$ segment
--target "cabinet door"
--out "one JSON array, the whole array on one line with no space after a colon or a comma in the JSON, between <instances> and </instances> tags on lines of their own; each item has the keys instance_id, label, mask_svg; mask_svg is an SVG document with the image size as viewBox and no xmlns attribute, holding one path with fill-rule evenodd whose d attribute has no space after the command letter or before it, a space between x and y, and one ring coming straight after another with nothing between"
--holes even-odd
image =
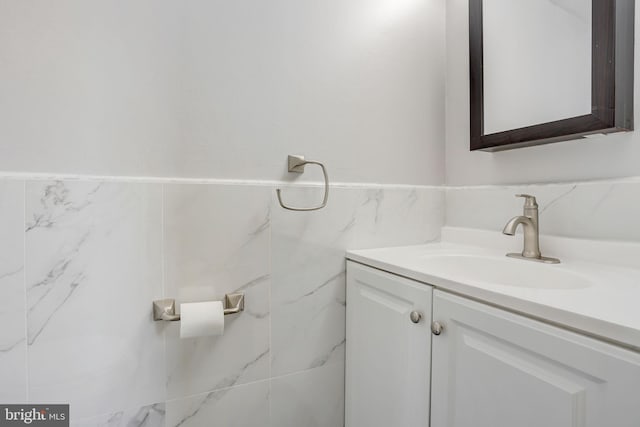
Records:
<instances>
[{"instance_id":1,"label":"cabinet door","mask_svg":"<svg viewBox=\"0 0 640 427\"><path fill-rule=\"evenodd\" d=\"M347 272L346 392L346 427L427 427L429 423L430 358L431 346L430 324L431 316L432 290L429 286L348 261ZM422 318L416 323L410 318L413 311L420 313Z\"/></svg>"},{"instance_id":2,"label":"cabinet door","mask_svg":"<svg viewBox=\"0 0 640 427\"><path fill-rule=\"evenodd\" d=\"M640 354L495 308L436 290L434 294L433 319L445 325L442 334L433 338L432 395L432 427L640 427Z\"/></svg>"}]
</instances>

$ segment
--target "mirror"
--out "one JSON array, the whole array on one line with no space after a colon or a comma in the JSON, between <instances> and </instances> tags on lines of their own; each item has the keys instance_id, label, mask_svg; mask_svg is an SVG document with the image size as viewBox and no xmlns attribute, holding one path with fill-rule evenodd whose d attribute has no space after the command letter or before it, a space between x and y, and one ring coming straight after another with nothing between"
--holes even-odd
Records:
<instances>
[{"instance_id":1,"label":"mirror","mask_svg":"<svg viewBox=\"0 0 640 427\"><path fill-rule=\"evenodd\" d=\"M470 0L471 150L495 151L580 138L590 134L626 131L633 129L633 31L634 1L628 0Z\"/></svg>"},{"instance_id":2,"label":"mirror","mask_svg":"<svg viewBox=\"0 0 640 427\"><path fill-rule=\"evenodd\" d=\"M591 113L591 0L483 0L483 40L485 134L495 133ZM539 58L548 58L544 62Z\"/></svg>"}]
</instances>

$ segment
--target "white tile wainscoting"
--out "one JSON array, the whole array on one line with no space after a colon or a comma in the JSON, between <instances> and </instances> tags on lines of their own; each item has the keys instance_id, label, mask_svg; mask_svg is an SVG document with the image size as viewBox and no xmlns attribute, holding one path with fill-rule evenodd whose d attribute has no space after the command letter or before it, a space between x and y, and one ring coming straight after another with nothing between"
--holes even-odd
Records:
<instances>
[{"instance_id":1,"label":"white tile wainscoting","mask_svg":"<svg viewBox=\"0 0 640 427\"><path fill-rule=\"evenodd\" d=\"M640 213L640 178L627 178L629 179L590 181L567 183L454 187L448 187L446 191L446 222L448 226L475 228L501 231L509 219L522 213L524 200L513 196L517 194L530 194L536 196L540 212L540 233L567 237L603 240L640 241L640 228L637 224Z\"/></svg>"},{"instance_id":2,"label":"white tile wainscoting","mask_svg":"<svg viewBox=\"0 0 640 427\"><path fill-rule=\"evenodd\" d=\"M0 179L0 290L4 305L0 309L0 401L70 403L73 426L204 426L341 427L343 422L345 323L345 249L418 244L439 239L442 225L499 230L508 219L522 212L522 200L514 198L515 193L531 193L538 197L542 233L573 237L639 241L636 219L640 214L640 179L540 185L458 187L383 186L340 184L332 187L329 205L319 212L292 212L281 209L274 196L279 183L112 178L6 176ZM180 340L177 325L151 321L151 301L164 296L183 302L216 299L235 289L247 293L246 312L227 320L224 336ZM322 196L320 187L287 185L284 196L293 204L315 203Z\"/></svg>"},{"instance_id":3,"label":"white tile wainscoting","mask_svg":"<svg viewBox=\"0 0 640 427\"><path fill-rule=\"evenodd\" d=\"M280 209L274 196L277 183L73 178L7 177L0 180L0 291L4 303L0 311L0 400L5 403L70 403L73 426L216 426L339 427L343 425L345 317L345 249L414 244L437 240L444 220L444 189L437 187L334 185L327 209L315 212L291 212ZM177 325L151 321L151 302L161 297L174 297L180 302L216 299L235 289L247 293L246 312L227 320L224 336L180 340ZM322 195L318 186L288 186L285 196L294 204L313 203Z\"/></svg>"}]
</instances>

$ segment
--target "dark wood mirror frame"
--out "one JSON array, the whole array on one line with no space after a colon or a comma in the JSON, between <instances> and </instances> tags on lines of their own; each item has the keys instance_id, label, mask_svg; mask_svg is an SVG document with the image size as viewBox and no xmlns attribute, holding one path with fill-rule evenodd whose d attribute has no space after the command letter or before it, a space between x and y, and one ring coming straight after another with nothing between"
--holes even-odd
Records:
<instances>
[{"instance_id":1,"label":"dark wood mirror frame","mask_svg":"<svg viewBox=\"0 0 640 427\"><path fill-rule=\"evenodd\" d=\"M483 0L469 0L470 93L470 114L471 150L497 151L582 138L589 134L608 133L633 130L634 29L634 0L592 0L592 113L586 115L485 135L484 130L483 67Z\"/></svg>"}]
</instances>

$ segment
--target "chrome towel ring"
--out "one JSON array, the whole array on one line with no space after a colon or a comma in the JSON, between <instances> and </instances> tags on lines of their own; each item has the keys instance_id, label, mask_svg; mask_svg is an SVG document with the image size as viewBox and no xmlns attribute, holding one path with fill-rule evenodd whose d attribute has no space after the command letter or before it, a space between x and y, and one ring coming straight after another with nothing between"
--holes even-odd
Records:
<instances>
[{"instance_id":1,"label":"chrome towel ring","mask_svg":"<svg viewBox=\"0 0 640 427\"><path fill-rule=\"evenodd\" d=\"M288 171L291 173L304 173L305 169L305 165L309 164L318 165L322 170L324 178L324 194L323 199L320 205L312 207L294 207L285 205L282 200L281 193L281 189L276 189L277 196L280 206L285 209L293 211L315 211L324 208L327 204L329 193L329 178L325 167L322 163L315 161L305 160L304 156L292 155L288 155Z\"/></svg>"}]
</instances>

